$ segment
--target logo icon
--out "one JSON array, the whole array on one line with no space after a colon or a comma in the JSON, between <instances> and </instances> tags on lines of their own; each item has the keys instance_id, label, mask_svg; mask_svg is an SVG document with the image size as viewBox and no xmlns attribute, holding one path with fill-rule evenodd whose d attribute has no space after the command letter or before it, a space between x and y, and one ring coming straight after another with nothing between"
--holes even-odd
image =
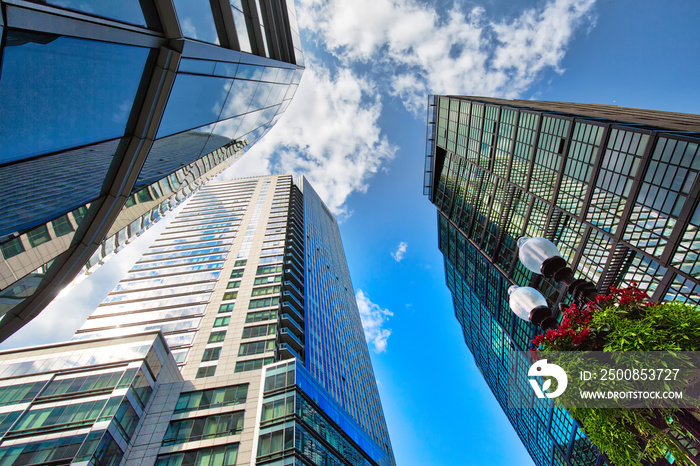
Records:
<instances>
[{"instance_id":1,"label":"logo icon","mask_svg":"<svg viewBox=\"0 0 700 466\"><path fill-rule=\"evenodd\" d=\"M538 398L555 398L561 395L566 389L568 382L568 378L564 370L559 365L547 363L546 358L535 362L530 368L528 372L529 381L534 391ZM545 380L542 387L540 387L538 381L531 377L552 377ZM548 392L552 382L552 378L557 381L557 389L551 393Z\"/></svg>"}]
</instances>

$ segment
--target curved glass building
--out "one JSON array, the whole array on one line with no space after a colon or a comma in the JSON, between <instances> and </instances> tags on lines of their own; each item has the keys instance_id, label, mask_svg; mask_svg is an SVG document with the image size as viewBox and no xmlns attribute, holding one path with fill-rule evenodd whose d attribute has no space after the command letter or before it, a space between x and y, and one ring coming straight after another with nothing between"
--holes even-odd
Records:
<instances>
[{"instance_id":1,"label":"curved glass building","mask_svg":"<svg viewBox=\"0 0 700 466\"><path fill-rule=\"evenodd\" d=\"M181 190L191 190L190 182L210 177L217 166L228 162L272 127L286 109L299 83L304 65L293 0L228 1L152 0L109 2L1 0L0 5L0 117L3 122L0 132L0 245L0 338L5 338L39 312L54 297L60 287L70 281L98 249L125 205L162 199ZM131 213L119 221L126 226L144 214Z\"/></svg>"}]
</instances>

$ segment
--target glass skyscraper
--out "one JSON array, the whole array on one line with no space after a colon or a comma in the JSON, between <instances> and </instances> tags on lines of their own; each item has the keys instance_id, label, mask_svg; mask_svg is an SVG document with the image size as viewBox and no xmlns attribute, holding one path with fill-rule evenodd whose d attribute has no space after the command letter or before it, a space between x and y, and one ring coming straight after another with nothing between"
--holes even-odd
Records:
<instances>
[{"instance_id":1,"label":"glass skyscraper","mask_svg":"<svg viewBox=\"0 0 700 466\"><path fill-rule=\"evenodd\" d=\"M507 288L514 284L539 288L552 308L568 299L561 285L527 271L517 258L517 238L544 236L555 243L578 276L594 282L602 294L612 286L624 286L635 282L655 300L679 300L700 304L700 176L700 120L698 116L602 105L508 100L478 97L430 96L429 104L424 192L438 208L439 249L444 255L447 285L452 293L457 321L480 370L537 465L586 465L606 463L569 414L548 401L536 398L527 381L508 374L510 350L528 350L538 328L515 317L508 304ZM508 408L508 391L531 400L531 409Z\"/></svg>"},{"instance_id":2,"label":"glass skyscraper","mask_svg":"<svg viewBox=\"0 0 700 466\"><path fill-rule=\"evenodd\" d=\"M202 0L89 2L71 0L23 1L0 0L0 91L2 128L0 132L0 177L3 181L0 203L0 339L4 339L43 309L64 285L70 282L100 246L119 215L122 224L130 224L142 215L121 211L135 197L146 202L161 196L148 189L160 182L162 196L195 188L182 186L229 162L266 133L284 113L299 84L304 65L293 0L271 0L212 2Z\"/></svg>"},{"instance_id":3,"label":"glass skyscraper","mask_svg":"<svg viewBox=\"0 0 700 466\"><path fill-rule=\"evenodd\" d=\"M0 403L12 414L0 419L0 464L36 464L42 460L99 464L180 465L316 465L391 466L395 463L336 221L305 179L293 182L291 176L272 176L208 184L199 190L68 343L0 353ZM95 357L83 357L89 347Z\"/></svg>"}]
</instances>

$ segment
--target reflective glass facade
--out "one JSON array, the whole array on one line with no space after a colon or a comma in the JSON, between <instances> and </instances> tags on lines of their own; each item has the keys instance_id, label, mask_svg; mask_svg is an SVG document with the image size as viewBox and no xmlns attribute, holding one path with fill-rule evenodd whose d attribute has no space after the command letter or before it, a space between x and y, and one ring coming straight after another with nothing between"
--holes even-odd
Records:
<instances>
[{"instance_id":1,"label":"reflective glass facade","mask_svg":"<svg viewBox=\"0 0 700 466\"><path fill-rule=\"evenodd\" d=\"M538 287L552 307L568 299L562 287L525 269L517 258L517 238L543 236L554 242L575 272L594 282L602 294L611 288L636 282L655 300L678 300L700 304L699 226L700 116L584 104L565 104L470 97L431 96L429 103L427 152L424 191L438 208L439 247L445 258L447 285L453 295L456 316L480 370L537 465L585 465L605 462L567 413L535 398L526 380L510 380L506 368L509 350L528 350L537 329L514 316L508 305L507 288L513 284ZM506 391L515 390L532 399L532 410L508 409Z\"/></svg>"},{"instance_id":2,"label":"reflective glass facade","mask_svg":"<svg viewBox=\"0 0 700 466\"><path fill-rule=\"evenodd\" d=\"M85 346L85 352L55 347L31 359L14 356L0 366L0 412L0 436L0 454L7 454L6 464L15 464L15 458L29 458L28 464L72 458L97 464L194 464L325 465L394 466L394 460L336 221L305 179L293 183L291 176L272 176L208 184L199 189L65 347ZM136 380L127 400L111 401L110 390L123 390L114 366L124 359L149 359L150 345L128 341L154 332L168 357L160 365L169 365L175 375L171 383L159 387ZM69 394L74 390L96 395L61 404L30 405L28 415L3 406ZM46 421L78 427L44 443L31 435L26 442L15 442L16 431L46 433ZM65 370L65 366L84 375L68 382L59 377L45 388L33 378L33 374ZM114 427L105 430L109 416L103 412L114 414ZM12 387L4 389L1 380L14 377ZM62 457L50 456L60 447Z\"/></svg>"},{"instance_id":3,"label":"reflective glass facade","mask_svg":"<svg viewBox=\"0 0 700 466\"><path fill-rule=\"evenodd\" d=\"M135 438L152 403L153 395L161 385L176 383L182 379L162 337L154 332L117 339L106 339L89 342L66 343L0 353L0 396L3 412L0 416L0 463L5 465L34 464L68 464L71 460L88 464L118 465L126 455L130 444Z\"/></svg>"},{"instance_id":4,"label":"reflective glass facade","mask_svg":"<svg viewBox=\"0 0 700 466\"><path fill-rule=\"evenodd\" d=\"M304 67L293 0L262 0L253 2L137 1L116 2L40 1L18 2L2 0L0 19L0 94L3 129L0 133L0 178L5 182L0 197L0 291L18 302L8 302L11 324L0 320L0 337L7 337L28 315L34 315L55 296L58 280L54 279L51 287L41 281L44 266L65 285L99 248L123 207L129 207L129 199L164 179L173 193L235 156L240 150L258 140L278 121L296 91ZM201 162L197 176L174 176L180 169ZM33 273L30 285L8 292L7 288ZM128 217L134 222L142 214Z\"/></svg>"}]
</instances>

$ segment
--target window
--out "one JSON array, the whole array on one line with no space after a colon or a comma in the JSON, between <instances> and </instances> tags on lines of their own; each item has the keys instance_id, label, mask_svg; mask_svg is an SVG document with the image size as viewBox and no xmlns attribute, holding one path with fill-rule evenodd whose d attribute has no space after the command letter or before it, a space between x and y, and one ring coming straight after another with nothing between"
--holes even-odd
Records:
<instances>
[{"instance_id":1,"label":"window","mask_svg":"<svg viewBox=\"0 0 700 466\"><path fill-rule=\"evenodd\" d=\"M272 256L262 257L259 259L259 263L262 264L266 264L278 262L282 262L283 258L284 257L280 255L278 256Z\"/></svg>"},{"instance_id":2,"label":"window","mask_svg":"<svg viewBox=\"0 0 700 466\"><path fill-rule=\"evenodd\" d=\"M61 424L60 428L75 427L92 424L102 410L106 403L106 400L100 400L74 404L67 406L61 406L30 410L25 413L15 425L13 430L25 430L32 429L35 433L51 431L50 427Z\"/></svg>"},{"instance_id":3,"label":"window","mask_svg":"<svg viewBox=\"0 0 700 466\"><path fill-rule=\"evenodd\" d=\"M226 316L224 317L218 317L216 318L214 323L214 327L221 327L226 326L229 324L231 316Z\"/></svg>"},{"instance_id":4,"label":"window","mask_svg":"<svg viewBox=\"0 0 700 466\"><path fill-rule=\"evenodd\" d=\"M289 427L273 432L259 435L258 456L264 456L290 449L294 447L294 427ZM317 447L314 453L320 456L319 450L323 449ZM329 457L325 455L322 457L326 458ZM309 437L310 441L313 438Z\"/></svg>"},{"instance_id":5,"label":"window","mask_svg":"<svg viewBox=\"0 0 700 466\"><path fill-rule=\"evenodd\" d=\"M31 247L35 247L51 240L48 230L46 225L42 225L27 232L26 235Z\"/></svg>"},{"instance_id":6,"label":"window","mask_svg":"<svg viewBox=\"0 0 700 466\"><path fill-rule=\"evenodd\" d=\"M238 278L243 276L244 269L234 269L231 273L230 278Z\"/></svg>"},{"instance_id":7,"label":"window","mask_svg":"<svg viewBox=\"0 0 700 466\"><path fill-rule=\"evenodd\" d=\"M200 367L197 372L196 377L197 378L203 378L212 376L215 374L216 368L217 366L213 365L215 366Z\"/></svg>"},{"instance_id":8,"label":"window","mask_svg":"<svg viewBox=\"0 0 700 466\"><path fill-rule=\"evenodd\" d=\"M120 432L125 438L128 441L134 433L134 432L139 421L139 417L129 402L124 400L120 405L114 417L116 422L115 424Z\"/></svg>"},{"instance_id":9,"label":"window","mask_svg":"<svg viewBox=\"0 0 700 466\"><path fill-rule=\"evenodd\" d=\"M254 285L258 285L276 283L280 283L281 281L281 275L276 275L278 276L259 277L254 280Z\"/></svg>"},{"instance_id":10,"label":"window","mask_svg":"<svg viewBox=\"0 0 700 466\"><path fill-rule=\"evenodd\" d=\"M279 301L279 297L274 297L272 298L267 298L251 300L249 303L249 309L252 309L278 305Z\"/></svg>"},{"instance_id":11,"label":"window","mask_svg":"<svg viewBox=\"0 0 700 466\"><path fill-rule=\"evenodd\" d=\"M5 406L14 404L23 403L33 400L45 384L45 380L40 382L30 383L0 387L0 406Z\"/></svg>"},{"instance_id":12,"label":"window","mask_svg":"<svg viewBox=\"0 0 700 466\"><path fill-rule=\"evenodd\" d=\"M224 341L226 333L226 331L215 331L210 334L208 341L208 343L216 343Z\"/></svg>"},{"instance_id":13,"label":"window","mask_svg":"<svg viewBox=\"0 0 700 466\"><path fill-rule=\"evenodd\" d=\"M275 342L274 340L265 340L261 341L246 343L242 343L240 346L238 356L245 356L259 354L266 352L273 351Z\"/></svg>"},{"instance_id":14,"label":"window","mask_svg":"<svg viewBox=\"0 0 700 466\"><path fill-rule=\"evenodd\" d=\"M4 458L16 458L20 457L24 464L48 464L46 463L63 464L68 461L58 461L72 459L87 436L84 434L71 436L48 439L36 442L5 446L0 448L0 455Z\"/></svg>"},{"instance_id":15,"label":"window","mask_svg":"<svg viewBox=\"0 0 700 466\"><path fill-rule=\"evenodd\" d=\"M247 261L247 259L242 259L244 260L237 260L234 265L236 267L241 267L246 265Z\"/></svg>"},{"instance_id":16,"label":"window","mask_svg":"<svg viewBox=\"0 0 700 466\"><path fill-rule=\"evenodd\" d=\"M158 456L155 466L172 466L179 465L186 466L190 465L205 466L235 466L237 459L238 447L238 443L230 444L172 453L170 454Z\"/></svg>"},{"instance_id":17,"label":"window","mask_svg":"<svg viewBox=\"0 0 700 466\"><path fill-rule=\"evenodd\" d=\"M73 232L74 228L70 222L67 215L64 215L52 221L52 224L55 235L57 237L63 236Z\"/></svg>"},{"instance_id":18,"label":"window","mask_svg":"<svg viewBox=\"0 0 700 466\"><path fill-rule=\"evenodd\" d=\"M232 289L239 288L240 286L241 281L239 280L231 282L230 281L227 285L227 289Z\"/></svg>"},{"instance_id":19,"label":"window","mask_svg":"<svg viewBox=\"0 0 700 466\"><path fill-rule=\"evenodd\" d=\"M175 412L185 412L219 407L245 403L247 396L248 384L240 384L226 387L183 393L179 397Z\"/></svg>"},{"instance_id":20,"label":"window","mask_svg":"<svg viewBox=\"0 0 700 466\"><path fill-rule=\"evenodd\" d=\"M237 298L237 291L233 291L235 292L228 292L224 293L223 300L232 300L236 298Z\"/></svg>"},{"instance_id":21,"label":"window","mask_svg":"<svg viewBox=\"0 0 700 466\"><path fill-rule=\"evenodd\" d=\"M235 304L236 303L226 303L228 304L224 304L220 305L218 313L232 312L234 308Z\"/></svg>"},{"instance_id":22,"label":"window","mask_svg":"<svg viewBox=\"0 0 700 466\"><path fill-rule=\"evenodd\" d=\"M276 420L293 414L294 410L294 400L295 398L294 393L286 396L277 396L272 400L263 404L261 421L263 422L272 420Z\"/></svg>"},{"instance_id":23,"label":"window","mask_svg":"<svg viewBox=\"0 0 700 466\"><path fill-rule=\"evenodd\" d=\"M22 243L20 237L16 237L9 241L0 245L0 250L1 248L3 256L5 260L20 254L25 251L24 245Z\"/></svg>"},{"instance_id":24,"label":"window","mask_svg":"<svg viewBox=\"0 0 700 466\"><path fill-rule=\"evenodd\" d=\"M250 360L249 361L237 362L235 368L235 372L241 372L254 370L259 369L264 365L271 364L275 361L273 357L269 357L269 358Z\"/></svg>"},{"instance_id":25,"label":"window","mask_svg":"<svg viewBox=\"0 0 700 466\"><path fill-rule=\"evenodd\" d=\"M251 338L269 335L274 335L276 331L277 325L275 324L269 324L263 325L249 327L245 327L243 330L242 338Z\"/></svg>"},{"instance_id":26,"label":"window","mask_svg":"<svg viewBox=\"0 0 700 466\"><path fill-rule=\"evenodd\" d=\"M251 312L246 315L246 323L249 323L262 321L276 319L277 317L277 310L267 310L265 311Z\"/></svg>"},{"instance_id":27,"label":"window","mask_svg":"<svg viewBox=\"0 0 700 466\"><path fill-rule=\"evenodd\" d=\"M221 351L220 347L216 348L209 348L204 350L203 356L201 361L204 362L211 361L215 361L219 359Z\"/></svg>"},{"instance_id":28,"label":"window","mask_svg":"<svg viewBox=\"0 0 700 466\"><path fill-rule=\"evenodd\" d=\"M243 423L243 410L238 412L228 413L176 421L171 422L166 432L162 445L165 446L220 437L237 434L242 431Z\"/></svg>"},{"instance_id":29,"label":"window","mask_svg":"<svg viewBox=\"0 0 700 466\"><path fill-rule=\"evenodd\" d=\"M277 273L281 273L282 271L282 265L273 265L271 266L260 266L257 268L256 275L261 275Z\"/></svg>"},{"instance_id":30,"label":"window","mask_svg":"<svg viewBox=\"0 0 700 466\"><path fill-rule=\"evenodd\" d=\"M274 286L272 286L257 288L253 289L252 292L251 296L258 296L270 294L280 293L281 287L278 285Z\"/></svg>"}]
</instances>

